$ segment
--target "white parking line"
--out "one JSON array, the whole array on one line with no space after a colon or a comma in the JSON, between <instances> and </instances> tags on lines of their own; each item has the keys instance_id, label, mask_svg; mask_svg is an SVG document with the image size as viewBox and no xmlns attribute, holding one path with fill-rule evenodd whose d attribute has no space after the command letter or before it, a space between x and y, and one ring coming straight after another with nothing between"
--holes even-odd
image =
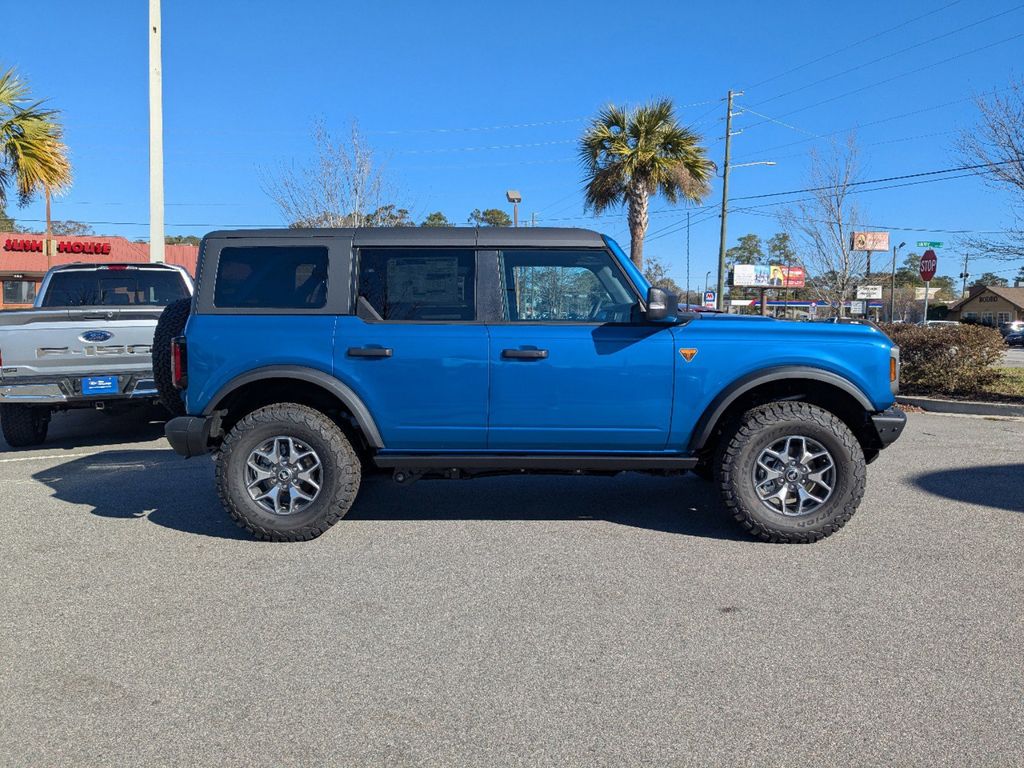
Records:
<instances>
[{"instance_id":1,"label":"white parking line","mask_svg":"<svg viewBox=\"0 0 1024 768\"><path fill-rule=\"evenodd\" d=\"M20 456L16 457L0 459L0 463L21 462L35 460L42 460L62 458L75 458L96 455L93 453L68 453L64 454L38 455Z\"/></svg>"}]
</instances>

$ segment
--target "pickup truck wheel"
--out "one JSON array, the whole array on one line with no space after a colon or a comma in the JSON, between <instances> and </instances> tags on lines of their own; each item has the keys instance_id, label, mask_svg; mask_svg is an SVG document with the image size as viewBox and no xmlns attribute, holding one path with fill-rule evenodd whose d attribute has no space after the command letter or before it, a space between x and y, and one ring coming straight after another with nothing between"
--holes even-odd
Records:
<instances>
[{"instance_id":1,"label":"pickup truck wheel","mask_svg":"<svg viewBox=\"0 0 1024 768\"><path fill-rule=\"evenodd\" d=\"M216 459L216 483L221 500L236 523L261 539L273 541L301 541L316 538L345 515L354 501L360 484L360 462L351 444L337 424L323 413L302 405L287 403L267 406L252 412L239 421L226 436Z\"/></svg>"},{"instance_id":2,"label":"pickup truck wheel","mask_svg":"<svg viewBox=\"0 0 1024 768\"><path fill-rule=\"evenodd\" d=\"M0 409L0 424L5 441L12 447L28 447L42 444L46 437L51 414L50 409L44 406L35 406L20 404L1 404Z\"/></svg>"},{"instance_id":3,"label":"pickup truck wheel","mask_svg":"<svg viewBox=\"0 0 1024 768\"><path fill-rule=\"evenodd\" d=\"M844 422L830 412L809 403L787 401L769 403L747 411L738 421L730 438L722 441L719 453L719 480L724 503L743 527L762 540L786 543L806 543L819 540L839 530L854 514L863 494L866 474L865 460L860 444Z\"/></svg>"},{"instance_id":4,"label":"pickup truck wheel","mask_svg":"<svg viewBox=\"0 0 1024 768\"><path fill-rule=\"evenodd\" d=\"M174 388L171 372L171 340L183 334L191 306L191 298L183 298L175 301L167 305L160 315L155 329L152 350L153 375L160 401L175 417L187 414L180 390Z\"/></svg>"}]
</instances>

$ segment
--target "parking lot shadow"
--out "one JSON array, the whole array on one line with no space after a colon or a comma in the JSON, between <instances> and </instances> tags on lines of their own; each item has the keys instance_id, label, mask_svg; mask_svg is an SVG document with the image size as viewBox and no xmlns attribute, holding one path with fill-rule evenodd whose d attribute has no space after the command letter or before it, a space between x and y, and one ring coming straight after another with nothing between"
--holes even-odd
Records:
<instances>
[{"instance_id":1,"label":"parking lot shadow","mask_svg":"<svg viewBox=\"0 0 1024 768\"><path fill-rule=\"evenodd\" d=\"M621 525L683 535L752 542L725 514L713 485L689 476L660 478L628 473L615 477L526 476L483 478L465 481L424 480L409 486L399 486L383 475L365 478L356 502L346 519L387 521L410 520L603 520ZM120 449L76 458L36 472L32 478L49 486L58 500L85 507L93 516L124 520L143 520L190 534L238 540L251 538L231 521L215 493L212 462L200 458L186 461L167 450Z\"/></svg>"},{"instance_id":2,"label":"parking lot shadow","mask_svg":"<svg viewBox=\"0 0 1024 768\"><path fill-rule=\"evenodd\" d=\"M37 472L32 477L50 487L58 500L86 507L92 514L100 517L127 520L147 520L158 525L192 534L231 539L248 539L248 535L235 526L223 509L215 492L212 463L203 459L185 461L169 450L112 450L74 459Z\"/></svg>"},{"instance_id":3,"label":"parking lot shadow","mask_svg":"<svg viewBox=\"0 0 1024 768\"><path fill-rule=\"evenodd\" d=\"M379 520L603 520L626 526L677 534L756 543L742 532L724 510L714 486L691 475L679 477L652 477L634 473L627 473L614 477L518 476L447 481L443 480L423 480L406 487L397 485L382 477L366 482L346 519Z\"/></svg>"},{"instance_id":4,"label":"parking lot shadow","mask_svg":"<svg viewBox=\"0 0 1024 768\"><path fill-rule=\"evenodd\" d=\"M1024 512L1024 464L1006 464L944 470L920 474L910 479L916 486L935 495L965 503L1017 512Z\"/></svg>"},{"instance_id":5,"label":"parking lot shadow","mask_svg":"<svg viewBox=\"0 0 1024 768\"><path fill-rule=\"evenodd\" d=\"M33 450L65 449L150 441L163 437L164 423L169 417L168 411L159 406L143 406L123 412L104 412L84 409L54 414L51 420L47 439L42 445L33 447ZM0 436L0 451L14 451L5 442Z\"/></svg>"}]
</instances>

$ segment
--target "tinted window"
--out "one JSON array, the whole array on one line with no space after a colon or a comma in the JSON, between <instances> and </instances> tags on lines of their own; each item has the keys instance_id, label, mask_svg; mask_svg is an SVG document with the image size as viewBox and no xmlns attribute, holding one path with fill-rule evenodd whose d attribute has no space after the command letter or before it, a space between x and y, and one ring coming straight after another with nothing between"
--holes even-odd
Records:
<instances>
[{"instance_id":1,"label":"tinted window","mask_svg":"<svg viewBox=\"0 0 1024 768\"><path fill-rule=\"evenodd\" d=\"M323 307L326 301L327 287L328 250L324 247L260 246L256 247L226 247L221 249L215 286L214 305L223 308L256 308L311 309Z\"/></svg>"},{"instance_id":2,"label":"tinted window","mask_svg":"<svg viewBox=\"0 0 1024 768\"><path fill-rule=\"evenodd\" d=\"M475 317L474 294L475 272L475 255L472 249L362 249L359 258L359 296L369 304L381 319L400 321L472 321Z\"/></svg>"},{"instance_id":3,"label":"tinted window","mask_svg":"<svg viewBox=\"0 0 1024 768\"><path fill-rule=\"evenodd\" d=\"M5 304L25 304L34 302L36 294L36 285L34 281L14 280L6 280L3 284L3 300Z\"/></svg>"},{"instance_id":4,"label":"tinted window","mask_svg":"<svg viewBox=\"0 0 1024 768\"><path fill-rule=\"evenodd\" d=\"M597 250L571 251L505 251L500 255L504 297L504 318L509 321L578 322L629 322L638 303L635 294L608 253Z\"/></svg>"},{"instance_id":5,"label":"tinted window","mask_svg":"<svg viewBox=\"0 0 1024 768\"><path fill-rule=\"evenodd\" d=\"M180 274L171 270L128 267L121 269L95 269L59 271L53 274L43 298L42 306L49 307L105 306L164 306L178 299L188 297L187 288Z\"/></svg>"}]
</instances>

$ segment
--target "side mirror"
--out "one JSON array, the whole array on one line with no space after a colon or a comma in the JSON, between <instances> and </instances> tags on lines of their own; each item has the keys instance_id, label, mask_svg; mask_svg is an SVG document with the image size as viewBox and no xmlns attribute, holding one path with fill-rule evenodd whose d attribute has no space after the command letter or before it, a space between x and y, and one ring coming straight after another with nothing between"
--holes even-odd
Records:
<instances>
[{"instance_id":1,"label":"side mirror","mask_svg":"<svg viewBox=\"0 0 1024 768\"><path fill-rule=\"evenodd\" d=\"M656 322L675 321L678 314L678 298L675 294L658 287L650 287L647 296L647 310L645 316L645 320Z\"/></svg>"}]
</instances>

